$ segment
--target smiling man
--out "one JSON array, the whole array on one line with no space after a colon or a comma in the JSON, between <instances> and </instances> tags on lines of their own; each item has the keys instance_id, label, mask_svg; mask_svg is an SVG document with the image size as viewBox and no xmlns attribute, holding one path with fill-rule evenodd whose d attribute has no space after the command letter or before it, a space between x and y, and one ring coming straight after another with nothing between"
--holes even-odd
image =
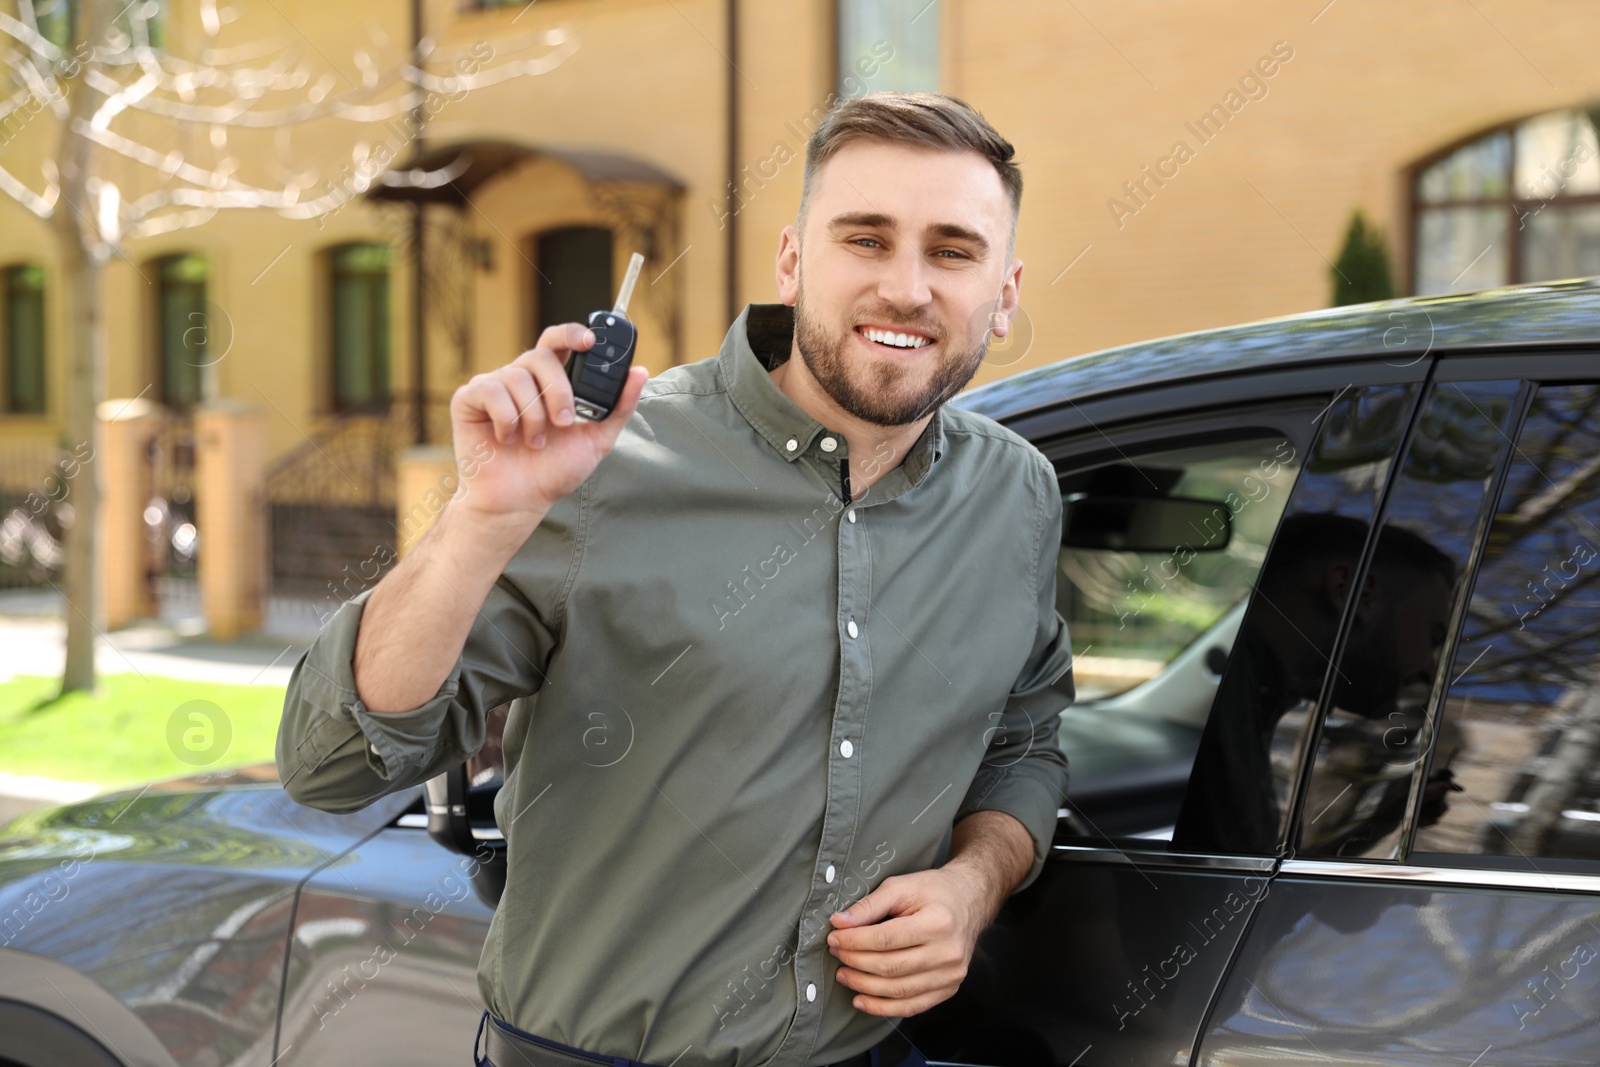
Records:
<instances>
[{"instance_id":1,"label":"smiling man","mask_svg":"<svg viewBox=\"0 0 1600 1067\"><path fill-rule=\"evenodd\" d=\"M966 975L977 939L1008 896L1035 880L1048 851L1067 776L1055 733L1072 693L1069 642L1054 600L1062 505L1053 468L1028 442L983 416L947 407L1017 312L1022 265L1011 257L1022 181L1010 146L967 104L940 94L883 94L841 103L810 138L799 218L781 233L775 268L780 303L746 306L715 357L672 368L651 381L635 366L615 414L601 423L574 420L564 363L594 340L578 323L548 329L535 349L461 387L451 402L456 456L480 456L433 528L385 579L343 606L294 670L277 761L288 793L306 805L345 811L440 773L482 747L489 710L510 701L496 816L507 843L507 879L478 970L486 1010L483 1064L882 1067L921 1060L893 1022L949 999Z\"/></svg>"}]
</instances>

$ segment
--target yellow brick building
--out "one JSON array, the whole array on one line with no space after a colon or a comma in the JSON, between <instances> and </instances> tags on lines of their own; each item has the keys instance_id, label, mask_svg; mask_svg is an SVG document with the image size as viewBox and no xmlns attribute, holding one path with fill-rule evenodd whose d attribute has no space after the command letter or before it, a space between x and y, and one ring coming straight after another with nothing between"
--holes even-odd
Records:
<instances>
[{"instance_id":1,"label":"yellow brick building","mask_svg":"<svg viewBox=\"0 0 1600 1067\"><path fill-rule=\"evenodd\" d=\"M835 98L883 88L938 88L972 102L1017 146L1026 181L1016 253L1024 261L1023 326L973 383L1120 343L1327 306L1331 265L1357 208L1386 233L1398 291L1433 292L1600 272L1600 154L1595 147L1600 8L1558 0L1418 0L1414 3L1104 0L788 0L539 0L535 4L438 0L329 3L165 0L152 6L168 53L243 64L255 53L291 56L310 94L384 85L419 33L431 43L425 68L440 78L531 62L551 69L462 94L440 84L420 136L404 108L375 121L320 120L287 130L226 131L144 113L130 120L155 162L106 154L125 201L173 183L162 160L235 158L261 175L308 174L306 197L336 196L339 210L317 221L260 211L223 211L198 226L122 241L104 276L110 398L146 396L178 412L160 478L181 511L187 457L183 412L205 396L252 403L265 417L275 555L315 556L304 535L335 508L368 512L357 543L395 512L392 454L404 445L448 440L447 397L466 377L514 358L544 322L609 302L631 251L649 258L633 309L642 331L639 359L653 370L712 356L740 305L773 298L772 255L799 198L805 138ZM42 478L41 457L60 447L65 371L59 261L50 225L0 195L0 466L9 508ZM53 117L24 109L0 120L0 167L34 189L55 143ZM446 186L363 185L358 158L447 172ZM288 559L274 559L276 582L323 584L324 564L295 575ZM419 271L410 252L420 224L426 251ZM331 559L355 551L329 541Z\"/></svg>"}]
</instances>

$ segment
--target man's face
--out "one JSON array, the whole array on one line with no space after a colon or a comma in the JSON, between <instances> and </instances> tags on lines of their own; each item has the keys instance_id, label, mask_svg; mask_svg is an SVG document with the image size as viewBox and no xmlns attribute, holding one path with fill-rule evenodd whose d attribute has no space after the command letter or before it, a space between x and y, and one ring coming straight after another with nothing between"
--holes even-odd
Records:
<instances>
[{"instance_id":1,"label":"man's face","mask_svg":"<svg viewBox=\"0 0 1600 1067\"><path fill-rule=\"evenodd\" d=\"M965 387L983 360L991 336L1002 335L1017 308L1022 264L1007 257L1012 225L1009 202L996 169L976 151L947 151L858 140L845 146L817 171L802 235L787 226L780 244L777 273L782 300L796 307L796 344L809 372L840 407L864 421L885 427L914 423Z\"/></svg>"}]
</instances>

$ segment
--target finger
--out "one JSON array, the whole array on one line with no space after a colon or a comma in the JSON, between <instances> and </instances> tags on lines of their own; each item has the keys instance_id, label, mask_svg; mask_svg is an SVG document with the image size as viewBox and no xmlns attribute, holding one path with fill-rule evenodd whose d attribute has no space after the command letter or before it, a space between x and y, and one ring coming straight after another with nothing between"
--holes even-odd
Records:
<instances>
[{"instance_id":1,"label":"finger","mask_svg":"<svg viewBox=\"0 0 1600 1067\"><path fill-rule=\"evenodd\" d=\"M953 956L941 956L932 945L923 945L912 948L881 952L869 952L849 950L836 950L832 953L838 961L851 969L888 977L894 977L927 970L957 962Z\"/></svg>"},{"instance_id":2,"label":"finger","mask_svg":"<svg viewBox=\"0 0 1600 1067\"><path fill-rule=\"evenodd\" d=\"M919 912L894 917L871 925L854 928L833 930L827 937L828 945L835 949L879 952L913 947L929 943L945 933L932 918Z\"/></svg>"},{"instance_id":3,"label":"finger","mask_svg":"<svg viewBox=\"0 0 1600 1067\"><path fill-rule=\"evenodd\" d=\"M507 389L517 413L518 425L524 444L532 448L535 438L545 432L544 420L539 401L539 384L527 367L519 362L500 369L494 375Z\"/></svg>"},{"instance_id":4,"label":"finger","mask_svg":"<svg viewBox=\"0 0 1600 1067\"><path fill-rule=\"evenodd\" d=\"M546 327L541 333L535 348L549 350L556 354L558 361L564 364L569 353L575 350L581 351L586 350L594 344L594 333L581 323L569 322Z\"/></svg>"},{"instance_id":5,"label":"finger","mask_svg":"<svg viewBox=\"0 0 1600 1067\"><path fill-rule=\"evenodd\" d=\"M932 992L903 1001L875 997L867 995L856 995L852 1000L852 1004L856 1009L868 1014L894 1018L908 1017L923 1012L947 999L956 992L956 987Z\"/></svg>"},{"instance_id":6,"label":"finger","mask_svg":"<svg viewBox=\"0 0 1600 1067\"><path fill-rule=\"evenodd\" d=\"M541 422L561 426L571 426L574 420L572 387L565 368L556 353L549 349L539 348L523 354L516 360L516 365L527 370L536 383L536 392L540 405L538 415Z\"/></svg>"},{"instance_id":7,"label":"finger","mask_svg":"<svg viewBox=\"0 0 1600 1067\"><path fill-rule=\"evenodd\" d=\"M489 423L494 436L499 443L507 443L513 438L516 421L516 408L506 387L492 375L480 375L464 387L462 398L462 418L465 423Z\"/></svg>"},{"instance_id":8,"label":"finger","mask_svg":"<svg viewBox=\"0 0 1600 1067\"><path fill-rule=\"evenodd\" d=\"M883 881L877 888L848 907L829 916L836 926L858 927L877 922L912 903L913 880L898 876L892 876Z\"/></svg>"},{"instance_id":9,"label":"finger","mask_svg":"<svg viewBox=\"0 0 1600 1067\"><path fill-rule=\"evenodd\" d=\"M840 968L835 976L841 984L864 995L892 1001L908 1000L936 990L957 986L964 976L963 969L956 967L944 967L891 978L847 968Z\"/></svg>"}]
</instances>

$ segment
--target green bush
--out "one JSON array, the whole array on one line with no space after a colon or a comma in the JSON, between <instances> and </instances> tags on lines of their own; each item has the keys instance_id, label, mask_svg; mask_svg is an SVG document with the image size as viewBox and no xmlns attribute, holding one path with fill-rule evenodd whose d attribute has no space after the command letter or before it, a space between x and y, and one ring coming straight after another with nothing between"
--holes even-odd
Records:
<instances>
[{"instance_id":1,"label":"green bush","mask_svg":"<svg viewBox=\"0 0 1600 1067\"><path fill-rule=\"evenodd\" d=\"M1389 299L1395 296L1385 238L1380 230L1368 225L1358 208L1352 215L1342 250L1330 274L1333 284L1332 307Z\"/></svg>"}]
</instances>

